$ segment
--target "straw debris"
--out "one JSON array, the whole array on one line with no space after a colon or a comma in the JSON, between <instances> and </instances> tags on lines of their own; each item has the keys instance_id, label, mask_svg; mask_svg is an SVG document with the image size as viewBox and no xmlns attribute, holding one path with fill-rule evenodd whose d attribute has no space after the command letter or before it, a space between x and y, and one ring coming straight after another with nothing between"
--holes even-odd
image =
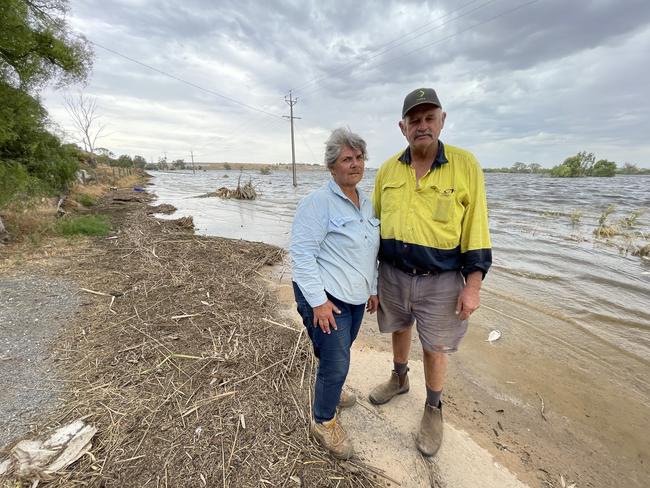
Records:
<instances>
[{"instance_id":1,"label":"straw debris","mask_svg":"<svg viewBox=\"0 0 650 488\"><path fill-rule=\"evenodd\" d=\"M284 251L265 244L198 236L176 221L155 219L146 205L118 190L96 205L111 216L118 238L90 240L87 251L62 261L66 274L77 281L87 302L82 315L63 332L56 342L55 358L63 369L68 396L54 416L39 424L42 429L60 426L80 418L97 428L91 455L83 457L47 486L218 486L222 487L297 486L332 487L374 487L382 483L370 468L351 473L311 442L309 435L309 394L316 368L306 335L277 325L276 300L262 279L262 268L280 261ZM17 486L11 480L2 486Z\"/></svg>"}]
</instances>

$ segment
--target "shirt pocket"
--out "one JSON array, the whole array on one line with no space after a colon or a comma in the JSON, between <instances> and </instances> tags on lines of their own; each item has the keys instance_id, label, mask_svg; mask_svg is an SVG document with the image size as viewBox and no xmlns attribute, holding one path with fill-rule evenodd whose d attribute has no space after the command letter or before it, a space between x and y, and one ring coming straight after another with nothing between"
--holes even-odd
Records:
<instances>
[{"instance_id":1,"label":"shirt pocket","mask_svg":"<svg viewBox=\"0 0 650 488\"><path fill-rule=\"evenodd\" d=\"M388 182L382 185L381 192L381 213L387 212L386 213L398 211L400 207L400 203L404 196L403 189L405 182L395 182Z\"/></svg>"},{"instance_id":2,"label":"shirt pocket","mask_svg":"<svg viewBox=\"0 0 650 488\"><path fill-rule=\"evenodd\" d=\"M341 233L345 232L345 227L356 219L350 216L338 216L330 219L329 228L329 232Z\"/></svg>"},{"instance_id":3,"label":"shirt pocket","mask_svg":"<svg viewBox=\"0 0 650 488\"><path fill-rule=\"evenodd\" d=\"M456 193L454 188L441 189L437 186L433 185L428 188L427 197L430 203L431 216L434 221L446 224L450 222L454 210L456 199Z\"/></svg>"}]
</instances>

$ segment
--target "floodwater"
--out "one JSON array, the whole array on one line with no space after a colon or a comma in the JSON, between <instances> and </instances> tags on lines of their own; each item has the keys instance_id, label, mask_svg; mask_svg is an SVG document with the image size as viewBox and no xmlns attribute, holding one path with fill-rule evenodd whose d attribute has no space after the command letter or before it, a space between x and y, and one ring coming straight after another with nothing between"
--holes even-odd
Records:
<instances>
[{"instance_id":1,"label":"floodwater","mask_svg":"<svg viewBox=\"0 0 650 488\"><path fill-rule=\"evenodd\" d=\"M554 179L535 175L509 174L486 174L486 180L494 263L485 283L485 289L509 300L560 319L566 327L609 345L611 349L650 365L650 261L629 252L636 246L650 243L650 176L618 176L611 178ZM323 171L298 171L298 186L294 189L290 172L280 171L265 176L255 171L202 171L195 174L188 172L154 172L153 189L160 202L173 204L178 210L171 218L189 215L193 216L197 232L208 235L265 242L287 248L289 242L291 222L299 199L325 182L329 176ZM608 240L595 238L593 232L603 211L610 205L616 206L606 223L614 224L638 211L646 209L631 227L620 226L625 234ZM223 186L234 188L240 176L242 184L251 180L258 191L257 201L242 201L195 197ZM360 187L369 194L372 190L375 170L368 169Z\"/></svg>"}]
</instances>

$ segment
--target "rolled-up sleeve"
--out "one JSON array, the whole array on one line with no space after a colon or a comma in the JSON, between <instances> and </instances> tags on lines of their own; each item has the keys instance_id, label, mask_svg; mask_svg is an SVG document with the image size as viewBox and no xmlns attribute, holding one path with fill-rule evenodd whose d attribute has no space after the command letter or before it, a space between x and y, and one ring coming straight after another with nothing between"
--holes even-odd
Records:
<instances>
[{"instance_id":1,"label":"rolled-up sleeve","mask_svg":"<svg viewBox=\"0 0 650 488\"><path fill-rule=\"evenodd\" d=\"M290 254L292 262L293 277L310 306L315 307L321 305L327 301L324 285L320 273L317 258L321 244L327 233L327 225L328 219L326 202L318 202L314 195L310 195L302 200L297 207L292 227L290 247Z\"/></svg>"}]
</instances>

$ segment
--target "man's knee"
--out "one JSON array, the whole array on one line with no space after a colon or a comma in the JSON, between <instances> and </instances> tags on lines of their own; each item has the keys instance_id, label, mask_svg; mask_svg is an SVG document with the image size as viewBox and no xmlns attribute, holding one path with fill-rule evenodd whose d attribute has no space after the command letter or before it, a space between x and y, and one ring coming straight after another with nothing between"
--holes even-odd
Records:
<instances>
[{"instance_id":1,"label":"man's knee","mask_svg":"<svg viewBox=\"0 0 650 488\"><path fill-rule=\"evenodd\" d=\"M397 338L399 339L404 337L410 335L412 327L413 326L409 326L392 332L393 337Z\"/></svg>"},{"instance_id":2,"label":"man's knee","mask_svg":"<svg viewBox=\"0 0 650 488\"><path fill-rule=\"evenodd\" d=\"M423 348L423 355L426 362L434 364L444 364L447 360L447 353L444 352L432 351Z\"/></svg>"}]
</instances>

